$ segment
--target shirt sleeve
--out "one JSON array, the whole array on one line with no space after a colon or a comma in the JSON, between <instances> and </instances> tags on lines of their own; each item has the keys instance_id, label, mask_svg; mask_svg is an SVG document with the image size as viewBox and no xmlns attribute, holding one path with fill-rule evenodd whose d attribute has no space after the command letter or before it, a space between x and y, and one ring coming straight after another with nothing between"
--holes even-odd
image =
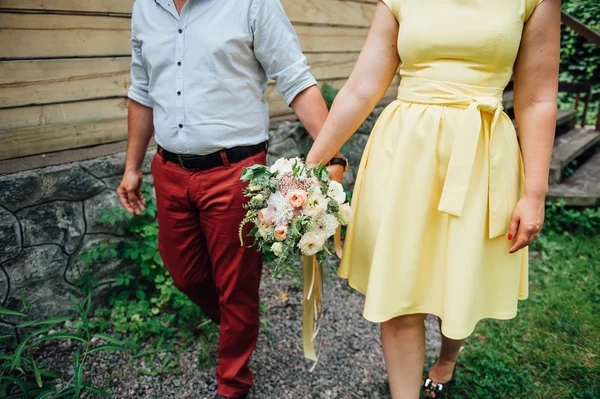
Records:
<instances>
[{"instance_id":1,"label":"shirt sleeve","mask_svg":"<svg viewBox=\"0 0 600 399\"><path fill-rule=\"evenodd\" d=\"M297 95L307 88L318 83L309 71L306 58L303 54L299 40L293 27L286 15L279 0L254 0L250 10L250 26L253 34L255 55L265 71L268 77L275 80L277 91L283 95L288 106Z\"/></svg>"},{"instance_id":2,"label":"shirt sleeve","mask_svg":"<svg viewBox=\"0 0 600 399\"><path fill-rule=\"evenodd\" d=\"M147 107L152 107L152 103L150 100L148 91L149 83L149 79L148 74L143 64L141 43L137 39L135 31L136 8L137 2L134 5L132 16L132 45L131 78L132 84L128 91L128 97L133 100Z\"/></svg>"}]
</instances>

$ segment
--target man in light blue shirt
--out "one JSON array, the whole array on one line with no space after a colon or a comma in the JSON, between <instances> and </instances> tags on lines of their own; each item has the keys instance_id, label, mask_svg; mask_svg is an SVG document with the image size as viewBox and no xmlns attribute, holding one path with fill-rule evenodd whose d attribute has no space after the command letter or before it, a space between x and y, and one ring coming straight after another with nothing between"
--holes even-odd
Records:
<instances>
[{"instance_id":1,"label":"man in light blue shirt","mask_svg":"<svg viewBox=\"0 0 600 399\"><path fill-rule=\"evenodd\" d=\"M259 326L259 303L258 292L262 263L261 255L254 249L240 247L236 231L244 214L243 184L239 180L243 167L265 162L269 120L268 105L263 96L270 77L312 137L318 134L327 116L327 108L302 53L298 39L278 0L137 0L134 5L132 19L132 85L129 91L129 136L125 174L118 191L122 204L129 212L138 214L146 208L141 194L142 162L153 132L159 148L151 166L158 201L159 247L162 259L177 287L199 305L207 316L220 325L219 357L217 397L243 398L254 384L248 361L257 341ZM340 180L344 169L340 166L332 166L333 178ZM344 164L345 160L337 158L337 163Z\"/></svg>"}]
</instances>

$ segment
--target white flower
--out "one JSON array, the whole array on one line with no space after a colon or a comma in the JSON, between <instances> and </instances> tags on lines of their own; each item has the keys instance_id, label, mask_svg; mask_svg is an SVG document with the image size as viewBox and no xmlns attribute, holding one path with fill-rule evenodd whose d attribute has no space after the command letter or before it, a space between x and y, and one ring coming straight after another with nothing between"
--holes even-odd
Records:
<instances>
[{"instance_id":1,"label":"white flower","mask_svg":"<svg viewBox=\"0 0 600 399\"><path fill-rule=\"evenodd\" d=\"M319 218L315 221L316 231L326 239L334 235L339 225L338 219L334 216L330 214L324 214Z\"/></svg>"},{"instance_id":2,"label":"white flower","mask_svg":"<svg viewBox=\"0 0 600 399\"><path fill-rule=\"evenodd\" d=\"M329 202L329 201L325 196L321 194L320 190L317 189L310 195L304 204L303 209L303 213L308 216L315 218L319 217L326 212Z\"/></svg>"},{"instance_id":3,"label":"white flower","mask_svg":"<svg viewBox=\"0 0 600 399\"><path fill-rule=\"evenodd\" d=\"M275 242L271 247L271 249L273 253L275 256L279 256L282 252L283 250L283 246L281 242Z\"/></svg>"},{"instance_id":4,"label":"white flower","mask_svg":"<svg viewBox=\"0 0 600 399\"><path fill-rule=\"evenodd\" d=\"M351 221L353 216L353 212L351 207L349 203L345 203L341 205L340 206L339 213L343 220L344 220L345 224L349 224Z\"/></svg>"},{"instance_id":5,"label":"white flower","mask_svg":"<svg viewBox=\"0 0 600 399\"><path fill-rule=\"evenodd\" d=\"M331 181L328 188L327 195L331 198L335 200L338 204L342 204L344 203L346 199L346 195L344 189L342 185L336 181Z\"/></svg>"},{"instance_id":6,"label":"white flower","mask_svg":"<svg viewBox=\"0 0 600 399\"><path fill-rule=\"evenodd\" d=\"M262 238L265 239L267 238L269 227L265 225L259 221L257 221L256 224L259 233Z\"/></svg>"},{"instance_id":7,"label":"white flower","mask_svg":"<svg viewBox=\"0 0 600 399\"><path fill-rule=\"evenodd\" d=\"M273 173L277 172L280 174L288 173L292 173L292 166L297 162L299 166L303 165L300 158L295 158L289 159L283 158L279 158L270 168L270 172Z\"/></svg>"},{"instance_id":8,"label":"white flower","mask_svg":"<svg viewBox=\"0 0 600 399\"><path fill-rule=\"evenodd\" d=\"M272 194L267 202L268 206L267 212L271 217L272 222L276 225L287 225L294 216L293 209L288 200L282 196L281 192L277 192Z\"/></svg>"},{"instance_id":9,"label":"white flower","mask_svg":"<svg viewBox=\"0 0 600 399\"><path fill-rule=\"evenodd\" d=\"M303 255L308 256L312 256L322 250L325 243L325 238L316 231L312 231L305 233L298 243L298 247L300 248Z\"/></svg>"}]
</instances>

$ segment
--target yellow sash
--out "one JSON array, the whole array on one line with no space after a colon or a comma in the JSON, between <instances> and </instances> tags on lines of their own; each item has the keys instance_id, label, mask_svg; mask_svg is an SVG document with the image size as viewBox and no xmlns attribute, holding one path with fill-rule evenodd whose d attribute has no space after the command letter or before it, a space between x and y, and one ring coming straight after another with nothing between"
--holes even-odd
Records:
<instances>
[{"instance_id":1,"label":"yellow sash","mask_svg":"<svg viewBox=\"0 0 600 399\"><path fill-rule=\"evenodd\" d=\"M511 217L514 204L510 204L518 195L514 188L520 186L513 181L519 176L506 172L511 163L505 161L512 150L510 142L515 140L515 132L513 124L503 111L502 100L503 88L473 86L415 78L403 78L399 86L398 99L403 102L437 105L465 108L455 136L441 198L438 207L439 211L458 217L462 214L468 189L482 127L482 112L493 114L493 120L490 127L489 150L488 208L489 220L489 238L492 239L506 234ZM523 171L521 154L519 150L519 166L521 170L521 180Z\"/></svg>"}]
</instances>

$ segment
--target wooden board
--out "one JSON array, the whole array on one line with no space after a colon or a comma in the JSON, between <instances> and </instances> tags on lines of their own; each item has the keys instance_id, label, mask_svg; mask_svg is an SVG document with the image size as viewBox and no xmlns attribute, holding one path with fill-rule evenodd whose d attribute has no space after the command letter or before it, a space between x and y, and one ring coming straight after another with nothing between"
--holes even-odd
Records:
<instances>
[{"instance_id":1,"label":"wooden board","mask_svg":"<svg viewBox=\"0 0 600 399\"><path fill-rule=\"evenodd\" d=\"M121 118L127 117L127 99L123 98L112 99L55 104L25 107L4 109L0 109L0 130L5 130L49 125L54 124L73 123L77 123L94 120Z\"/></svg>"},{"instance_id":2,"label":"wooden board","mask_svg":"<svg viewBox=\"0 0 600 399\"><path fill-rule=\"evenodd\" d=\"M365 27L370 27L376 7L371 4L334 0L282 0L281 2L289 19L294 23L320 24Z\"/></svg>"},{"instance_id":3,"label":"wooden board","mask_svg":"<svg viewBox=\"0 0 600 399\"><path fill-rule=\"evenodd\" d=\"M31 10L64 11L83 12L118 13L130 13L135 0L0 0L0 9Z\"/></svg>"},{"instance_id":4,"label":"wooden board","mask_svg":"<svg viewBox=\"0 0 600 399\"><path fill-rule=\"evenodd\" d=\"M0 58L18 59L52 57L113 56L131 54L131 42L130 19L115 17L58 15L0 13L0 40L3 44L0 48Z\"/></svg>"},{"instance_id":5,"label":"wooden board","mask_svg":"<svg viewBox=\"0 0 600 399\"><path fill-rule=\"evenodd\" d=\"M41 127L20 129L16 130L0 131L0 140L3 144L0 148L0 159L5 159L39 153L49 152L72 148L76 148L124 140L127 136L127 120L123 118L69 124L58 124Z\"/></svg>"},{"instance_id":6,"label":"wooden board","mask_svg":"<svg viewBox=\"0 0 600 399\"><path fill-rule=\"evenodd\" d=\"M0 42L9 44L0 47L0 58L11 59L22 59L55 57L123 56L131 54L130 29L130 20L126 18L98 16L51 15L33 14L20 14L0 13ZM305 52L360 52L369 29L361 28L310 26L295 26L302 46Z\"/></svg>"},{"instance_id":7,"label":"wooden board","mask_svg":"<svg viewBox=\"0 0 600 399\"><path fill-rule=\"evenodd\" d=\"M313 26L295 26L295 28L301 43L304 52L360 52L364 43L368 33L368 29L364 28L323 27Z\"/></svg>"},{"instance_id":8,"label":"wooden board","mask_svg":"<svg viewBox=\"0 0 600 399\"><path fill-rule=\"evenodd\" d=\"M10 61L0 62L0 107L71 101L120 96L126 96L127 90L131 83L129 70L130 64L130 57L123 58L104 58L26 61Z\"/></svg>"},{"instance_id":9,"label":"wooden board","mask_svg":"<svg viewBox=\"0 0 600 399\"><path fill-rule=\"evenodd\" d=\"M295 23L322 24L369 27L373 19L375 7L373 4L335 0L282 0L281 2L289 19ZM130 14L134 0L0 0L0 10L24 10L53 11L81 13L124 14Z\"/></svg>"}]
</instances>

